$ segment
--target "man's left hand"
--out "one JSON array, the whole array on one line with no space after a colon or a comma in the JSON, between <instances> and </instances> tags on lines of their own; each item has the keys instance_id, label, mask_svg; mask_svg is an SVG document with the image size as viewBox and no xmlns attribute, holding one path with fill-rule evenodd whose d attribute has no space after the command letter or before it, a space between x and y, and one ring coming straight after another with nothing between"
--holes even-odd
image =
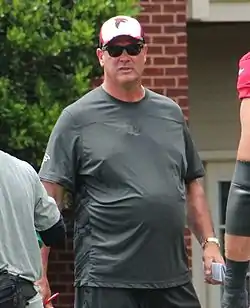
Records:
<instances>
[{"instance_id":1,"label":"man's left hand","mask_svg":"<svg viewBox=\"0 0 250 308\"><path fill-rule=\"evenodd\" d=\"M39 287L39 291L42 297L43 303L45 303L48 298L51 297L51 291L47 276L44 276L39 280L34 283ZM53 308L53 306L51 302L47 303L49 304L44 305L45 308Z\"/></svg>"},{"instance_id":2,"label":"man's left hand","mask_svg":"<svg viewBox=\"0 0 250 308\"><path fill-rule=\"evenodd\" d=\"M224 265L225 263L223 258L220 252L220 249L218 245L214 243L207 243L204 248L203 251L204 272L205 278L205 282L211 284L215 285L222 284L222 283L212 279L212 263L214 262L219 263Z\"/></svg>"}]
</instances>

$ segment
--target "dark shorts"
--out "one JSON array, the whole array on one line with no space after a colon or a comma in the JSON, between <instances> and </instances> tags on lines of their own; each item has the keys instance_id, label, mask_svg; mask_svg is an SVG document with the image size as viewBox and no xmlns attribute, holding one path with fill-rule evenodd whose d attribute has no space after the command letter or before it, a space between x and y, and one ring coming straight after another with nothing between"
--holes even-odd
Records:
<instances>
[{"instance_id":1,"label":"dark shorts","mask_svg":"<svg viewBox=\"0 0 250 308\"><path fill-rule=\"evenodd\" d=\"M191 282L190 282L182 286L164 289L130 289L108 288L82 287L76 288L75 301L75 308L201 308L200 304L193 286Z\"/></svg>"}]
</instances>

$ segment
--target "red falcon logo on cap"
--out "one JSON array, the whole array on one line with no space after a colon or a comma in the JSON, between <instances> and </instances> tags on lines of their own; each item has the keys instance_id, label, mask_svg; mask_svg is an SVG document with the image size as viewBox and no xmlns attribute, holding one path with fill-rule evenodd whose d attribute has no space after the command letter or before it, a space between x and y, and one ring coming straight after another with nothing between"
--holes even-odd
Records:
<instances>
[{"instance_id":1,"label":"red falcon logo on cap","mask_svg":"<svg viewBox=\"0 0 250 308\"><path fill-rule=\"evenodd\" d=\"M129 21L125 18L121 18L123 17L119 18L119 17L115 19L115 24L116 28L119 28L120 23Z\"/></svg>"}]
</instances>

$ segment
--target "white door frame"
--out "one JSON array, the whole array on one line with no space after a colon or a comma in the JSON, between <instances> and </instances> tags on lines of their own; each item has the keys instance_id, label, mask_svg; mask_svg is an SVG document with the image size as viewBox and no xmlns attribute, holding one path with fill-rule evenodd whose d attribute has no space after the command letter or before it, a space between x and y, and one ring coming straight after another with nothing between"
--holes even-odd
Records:
<instances>
[{"instance_id":1,"label":"white door frame","mask_svg":"<svg viewBox=\"0 0 250 308\"><path fill-rule=\"evenodd\" d=\"M202 308L211 308L208 305L209 290L207 286L204 282L204 279L202 265L202 252L200 246L194 236L192 236L192 275L195 288L200 300ZM198 153L205 164L215 162L234 162L236 157L236 151L203 151ZM213 307L216 308L218 307Z\"/></svg>"}]
</instances>

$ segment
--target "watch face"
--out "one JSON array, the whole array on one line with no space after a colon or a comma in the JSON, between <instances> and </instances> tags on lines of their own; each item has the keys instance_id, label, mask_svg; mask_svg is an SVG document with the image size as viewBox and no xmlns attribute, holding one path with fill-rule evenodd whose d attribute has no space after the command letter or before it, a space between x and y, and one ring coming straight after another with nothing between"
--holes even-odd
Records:
<instances>
[{"instance_id":1,"label":"watch face","mask_svg":"<svg viewBox=\"0 0 250 308\"><path fill-rule=\"evenodd\" d=\"M214 243L218 245L219 245L219 240L216 238L211 238L207 240L207 242Z\"/></svg>"},{"instance_id":2,"label":"watch face","mask_svg":"<svg viewBox=\"0 0 250 308\"><path fill-rule=\"evenodd\" d=\"M212 243L213 243L219 246L220 248L220 244L218 239L217 238L209 237L211 238L207 238L202 244L202 248L203 248L207 245L205 244Z\"/></svg>"},{"instance_id":3,"label":"watch face","mask_svg":"<svg viewBox=\"0 0 250 308\"><path fill-rule=\"evenodd\" d=\"M218 242L218 239L216 238L209 238L208 241L217 242Z\"/></svg>"}]
</instances>

